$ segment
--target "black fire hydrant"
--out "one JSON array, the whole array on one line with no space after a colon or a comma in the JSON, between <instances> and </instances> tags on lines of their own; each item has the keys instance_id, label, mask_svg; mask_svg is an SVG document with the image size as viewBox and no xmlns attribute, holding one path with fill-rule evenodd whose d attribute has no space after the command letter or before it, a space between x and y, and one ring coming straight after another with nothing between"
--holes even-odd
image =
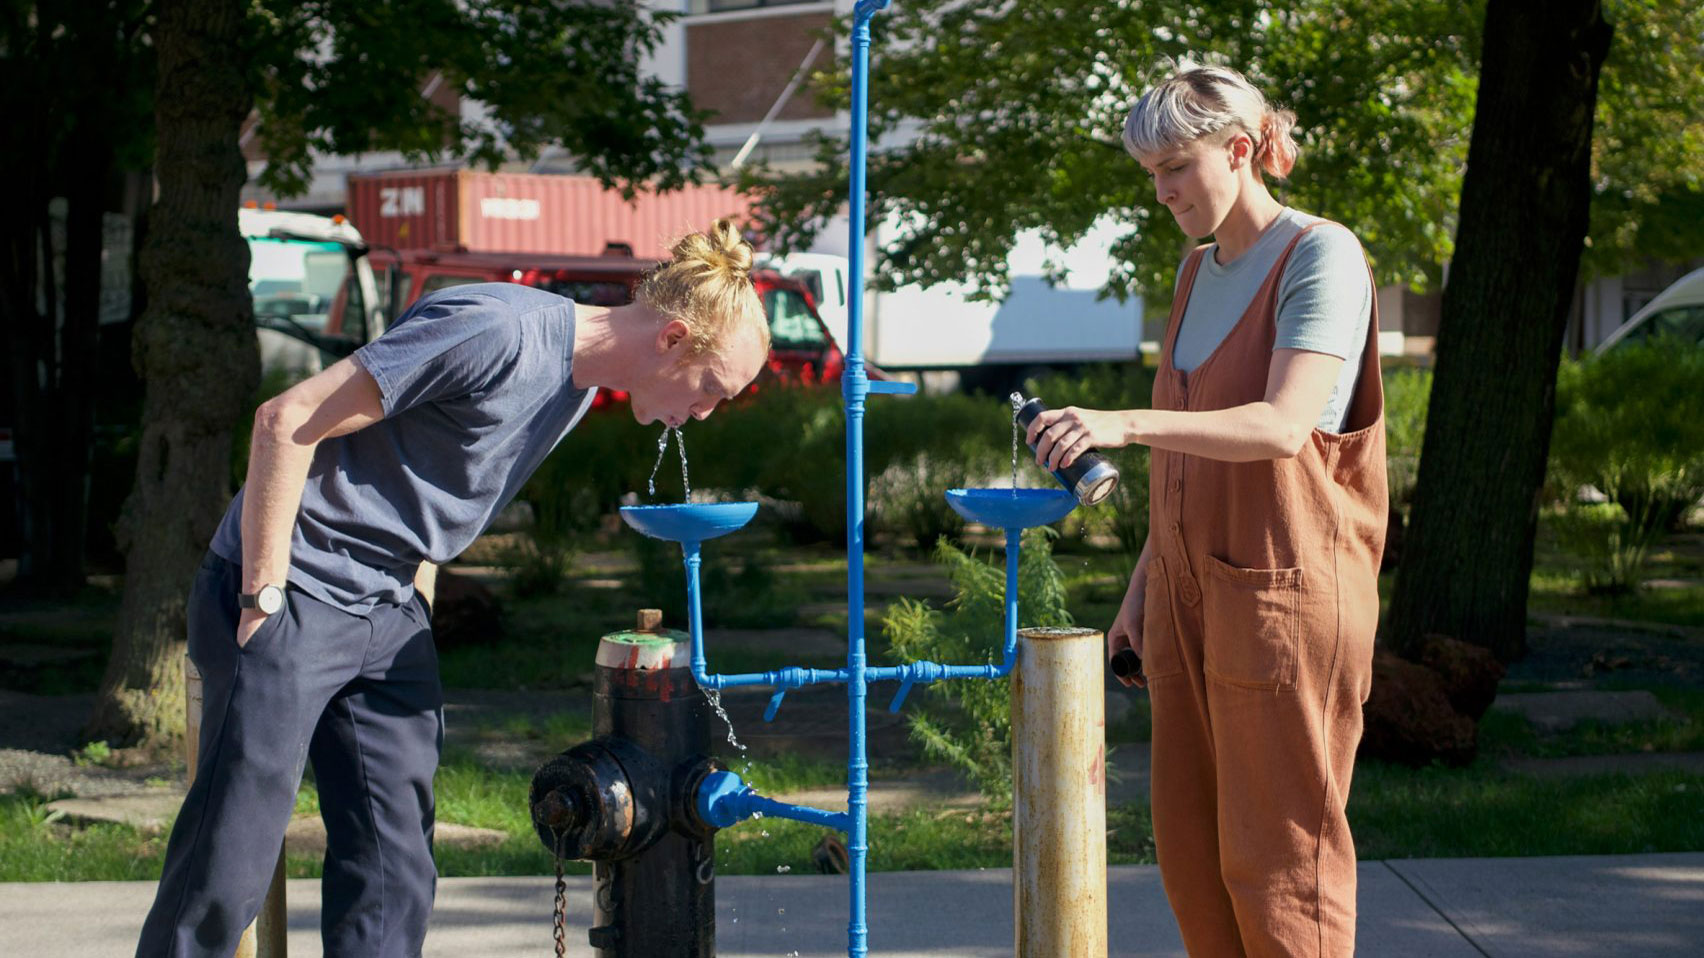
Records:
<instances>
[{"instance_id":1,"label":"black fire hydrant","mask_svg":"<svg viewBox=\"0 0 1704 958\"><path fill-rule=\"evenodd\" d=\"M529 796L536 830L548 849L560 858L593 861L596 887L594 921L588 939L598 958L711 958L714 954L714 829L700 820L693 801L705 776L722 767L710 757L710 710L705 694L692 677L688 636L660 628L661 612L641 610L637 631L606 634L600 643L596 663L593 738L556 756L536 771Z\"/></svg>"}]
</instances>

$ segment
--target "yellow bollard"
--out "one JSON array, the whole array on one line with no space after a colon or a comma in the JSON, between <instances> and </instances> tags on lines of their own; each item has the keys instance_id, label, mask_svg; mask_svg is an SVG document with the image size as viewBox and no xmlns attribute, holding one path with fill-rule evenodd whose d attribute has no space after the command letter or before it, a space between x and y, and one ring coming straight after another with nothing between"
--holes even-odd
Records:
<instances>
[{"instance_id":1,"label":"yellow bollard","mask_svg":"<svg viewBox=\"0 0 1704 958\"><path fill-rule=\"evenodd\" d=\"M287 913L285 895L285 857L281 846L273 878L257 919L246 928L232 958L287 958ZM184 661L186 709L185 750L188 782L193 783L198 766L199 740L204 700L202 678L196 666L186 654Z\"/></svg>"},{"instance_id":2,"label":"yellow bollard","mask_svg":"<svg viewBox=\"0 0 1704 958\"><path fill-rule=\"evenodd\" d=\"M1013 801L1015 958L1100 958L1107 955L1105 704L1104 636L1088 628L1021 629L1019 662L1011 681L1014 792Z\"/></svg>"}]
</instances>

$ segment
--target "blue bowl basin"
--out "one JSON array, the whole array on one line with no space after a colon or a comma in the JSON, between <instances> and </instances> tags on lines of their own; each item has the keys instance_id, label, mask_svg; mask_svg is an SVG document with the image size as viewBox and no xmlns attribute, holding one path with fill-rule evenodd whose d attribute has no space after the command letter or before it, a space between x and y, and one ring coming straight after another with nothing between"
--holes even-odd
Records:
<instances>
[{"instance_id":1,"label":"blue bowl basin","mask_svg":"<svg viewBox=\"0 0 1704 958\"><path fill-rule=\"evenodd\" d=\"M725 502L630 506L621 507L620 513L629 526L650 537L677 542L699 542L724 535L744 527L754 517L759 504L755 502Z\"/></svg>"},{"instance_id":2,"label":"blue bowl basin","mask_svg":"<svg viewBox=\"0 0 1704 958\"><path fill-rule=\"evenodd\" d=\"M1050 524L1068 515L1078 504L1076 498L1069 492L1062 489L1003 489L953 489L945 492L949 505L963 517L987 526L1008 529L1026 528Z\"/></svg>"}]
</instances>

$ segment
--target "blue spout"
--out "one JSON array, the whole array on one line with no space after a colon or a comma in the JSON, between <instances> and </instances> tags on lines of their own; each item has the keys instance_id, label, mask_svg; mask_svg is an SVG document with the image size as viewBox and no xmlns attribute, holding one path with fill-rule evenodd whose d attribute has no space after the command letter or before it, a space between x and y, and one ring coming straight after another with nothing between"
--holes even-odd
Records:
<instances>
[{"instance_id":1,"label":"blue spout","mask_svg":"<svg viewBox=\"0 0 1704 958\"><path fill-rule=\"evenodd\" d=\"M732 771L716 771L707 776L698 789L695 806L701 821L714 828L726 828L757 814L827 826L843 832L848 830L851 823L847 814L780 802L760 795Z\"/></svg>"}]
</instances>

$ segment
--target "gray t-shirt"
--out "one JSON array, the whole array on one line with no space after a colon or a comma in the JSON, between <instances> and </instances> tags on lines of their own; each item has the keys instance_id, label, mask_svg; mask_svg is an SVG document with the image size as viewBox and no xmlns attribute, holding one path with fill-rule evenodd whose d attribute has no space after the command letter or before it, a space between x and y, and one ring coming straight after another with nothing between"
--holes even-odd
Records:
<instances>
[{"instance_id":1,"label":"gray t-shirt","mask_svg":"<svg viewBox=\"0 0 1704 958\"><path fill-rule=\"evenodd\" d=\"M1299 241L1281 277L1278 293L1275 349L1298 349L1334 355L1346 360L1317 426L1325 432L1342 432L1368 336L1373 297L1372 283L1361 246L1353 233L1334 224L1312 230ZM1280 255L1300 230L1320 219L1287 207L1251 248L1227 265L1216 262L1217 244L1207 246L1178 331L1173 353L1173 367L1187 374L1208 359L1242 316Z\"/></svg>"},{"instance_id":2,"label":"gray t-shirt","mask_svg":"<svg viewBox=\"0 0 1704 958\"><path fill-rule=\"evenodd\" d=\"M442 563L457 556L482 532L590 406L595 389L575 389L572 378L575 314L573 302L553 293L516 284L496 283L454 287L423 297L390 329L353 355L379 386L385 418L356 432L319 443L308 475L292 543L289 585L359 615L381 602L400 603L411 598L413 576L422 559ZM237 492L211 545L213 551L240 566L243 493Z\"/></svg>"}]
</instances>

